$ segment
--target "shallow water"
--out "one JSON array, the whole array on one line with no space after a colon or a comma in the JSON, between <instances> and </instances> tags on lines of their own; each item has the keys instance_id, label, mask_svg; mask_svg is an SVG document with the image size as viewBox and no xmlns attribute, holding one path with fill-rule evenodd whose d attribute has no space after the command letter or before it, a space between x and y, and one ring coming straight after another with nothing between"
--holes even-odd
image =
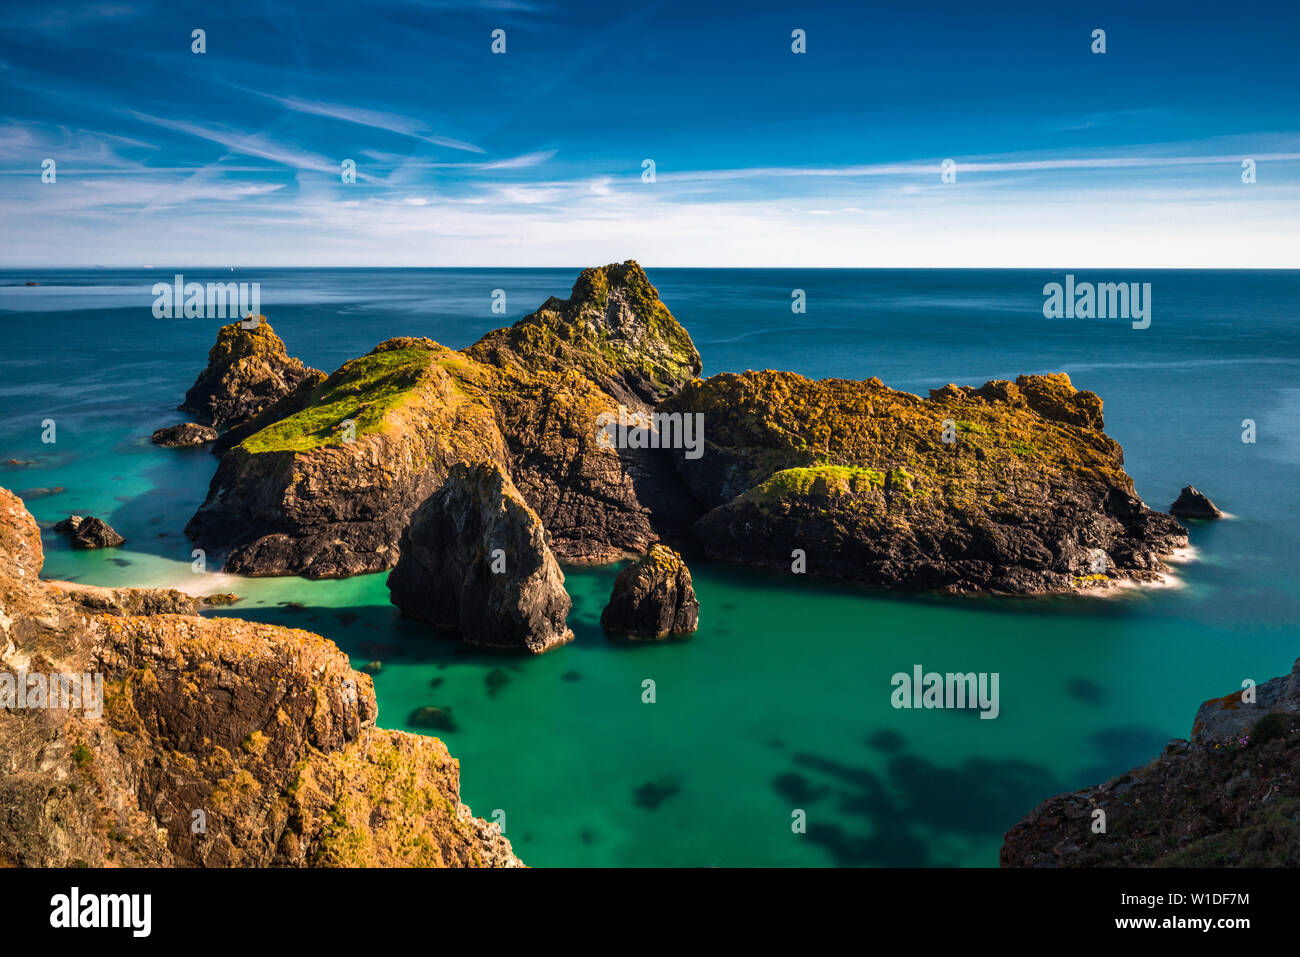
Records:
<instances>
[{"instance_id":1,"label":"shallow water","mask_svg":"<svg viewBox=\"0 0 1300 957\"><path fill-rule=\"evenodd\" d=\"M216 459L202 451L156 449L150 431L185 418L173 409L205 361L218 321L153 319L149 286L171 273L96 270L79 273L0 273L0 317L8 349L0 359L0 456L36 463L0 469L0 483L19 491L62 486L66 491L26 500L43 523L81 512L103 516L129 540L124 548L78 554L47 532L46 576L102 584L162 585L243 596L226 614L308 628L334 639L358 665L383 660L375 682L382 726L404 728L411 712L427 704L450 708L456 728L439 733L462 763L463 797L484 817L499 809L518 852L529 864L822 864L995 865L1002 832L1046 796L1106 778L1153 757L1170 737L1185 736L1199 701L1287 671L1300 651L1295 417L1300 408L1300 343L1294 316L1300 285L1296 273L1109 273L1084 279L1152 281L1155 313L1150 330L1114 321L1043 320L1041 286L1060 274L1011 271L652 270L650 276L704 354L705 372L784 367L812 376L871 377L910 391L1062 369L1106 401L1107 432L1122 443L1140 494L1155 507L1167 507L1183 484L1194 483L1235 517L1190 529L1196 560L1175 568L1180 587L1065 599L946 599L886 594L691 562L702 609L700 631L688 641L633 647L608 642L597 623L617 569L567 570L576 641L539 659L477 654L396 616L380 574L335 582L194 575L182 527L204 496ZM261 281L263 309L294 355L329 370L392 335L427 335L457 348L568 290L576 270L279 270L230 274L185 270L187 280ZM918 664L927 670L999 673L1000 716L982 721L976 711L894 710L889 678ZM508 290L507 315L490 313L491 289ZM808 314L790 313L791 289L807 290ZM1257 443L1240 442L1244 418L1256 420ZM807 834L791 833L793 810L807 812ZM41 443L43 420L54 419L58 441ZM642 703L644 680L654 680L655 703Z\"/></svg>"}]
</instances>

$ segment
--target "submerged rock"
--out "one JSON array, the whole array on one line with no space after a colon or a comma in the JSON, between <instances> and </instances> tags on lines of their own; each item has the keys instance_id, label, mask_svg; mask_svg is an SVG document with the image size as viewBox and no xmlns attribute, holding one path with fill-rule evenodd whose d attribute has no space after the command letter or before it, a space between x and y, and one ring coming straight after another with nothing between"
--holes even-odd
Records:
<instances>
[{"instance_id":1,"label":"submerged rock","mask_svg":"<svg viewBox=\"0 0 1300 957\"><path fill-rule=\"evenodd\" d=\"M1168 866L1177 867L1300 867L1300 736L1300 663L1298 659L1291 673L1256 687L1256 702L1243 702L1241 689L1203 704L1197 713L1190 740L1173 740L1155 760L1105 783L1048 799L1006 834L1000 857L1003 866L1028 867ZM1097 810L1105 813L1106 832L1093 831Z\"/></svg>"},{"instance_id":2,"label":"submerged rock","mask_svg":"<svg viewBox=\"0 0 1300 957\"><path fill-rule=\"evenodd\" d=\"M1222 519L1223 514L1210 499L1193 486L1189 485L1183 488L1178 498L1170 507L1169 513L1181 518L1208 520Z\"/></svg>"},{"instance_id":3,"label":"submerged rock","mask_svg":"<svg viewBox=\"0 0 1300 957\"><path fill-rule=\"evenodd\" d=\"M42 554L39 528L15 496L0 488L0 673L102 676L102 687L76 699L83 707L0 707L0 867L520 866L506 838L460 803L459 768L439 739L377 728L372 679L351 669L346 656L330 641L310 632L229 618L197 617L198 600L174 591L100 588L40 580Z\"/></svg>"},{"instance_id":4,"label":"submerged rock","mask_svg":"<svg viewBox=\"0 0 1300 957\"><path fill-rule=\"evenodd\" d=\"M86 550L119 546L125 543L125 539L100 518L71 515L53 526L55 532L68 536L73 548Z\"/></svg>"},{"instance_id":5,"label":"submerged rock","mask_svg":"<svg viewBox=\"0 0 1300 957\"><path fill-rule=\"evenodd\" d=\"M216 440L218 433L214 428L194 423L183 423L156 430L152 435L151 440L153 444L165 447L189 447L200 446Z\"/></svg>"},{"instance_id":6,"label":"submerged rock","mask_svg":"<svg viewBox=\"0 0 1300 957\"><path fill-rule=\"evenodd\" d=\"M621 571L616 579L609 602L601 616L601 625L609 634L634 638L658 639L694 632L698 626L699 604L694 591L690 572L680 555L666 546L654 545L646 556Z\"/></svg>"},{"instance_id":7,"label":"submerged rock","mask_svg":"<svg viewBox=\"0 0 1300 957\"><path fill-rule=\"evenodd\" d=\"M300 360L289 356L283 342L262 316L256 328L245 328L240 320L221 327L216 342L210 351L208 364L188 391L180 409L197 415L202 423L219 428L230 427L254 416L266 407L290 393L309 371Z\"/></svg>"},{"instance_id":8,"label":"submerged rock","mask_svg":"<svg viewBox=\"0 0 1300 957\"><path fill-rule=\"evenodd\" d=\"M550 549L548 536L535 512L528 506L499 466L485 464L453 466L443 486L418 508L401 537L398 562L387 579L391 599L404 614L459 633L466 643L539 653L573 639L565 621L572 602L564 588L564 577Z\"/></svg>"},{"instance_id":9,"label":"submerged rock","mask_svg":"<svg viewBox=\"0 0 1300 957\"><path fill-rule=\"evenodd\" d=\"M67 488L60 486L52 487L39 487L22 490L17 493L23 500L37 499L54 496L65 492Z\"/></svg>"},{"instance_id":10,"label":"submerged rock","mask_svg":"<svg viewBox=\"0 0 1300 957\"><path fill-rule=\"evenodd\" d=\"M433 706L425 706L413 711L408 719L408 723L413 726L431 730L436 730L449 733L456 731L458 727L451 713L451 709Z\"/></svg>"}]
</instances>

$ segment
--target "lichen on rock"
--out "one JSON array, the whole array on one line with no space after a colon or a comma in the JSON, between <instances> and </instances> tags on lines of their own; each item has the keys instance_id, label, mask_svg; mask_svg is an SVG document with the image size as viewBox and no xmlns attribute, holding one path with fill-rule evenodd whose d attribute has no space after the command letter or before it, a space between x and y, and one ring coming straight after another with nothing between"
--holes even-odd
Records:
<instances>
[{"instance_id":1,"label":"lichen on rock","mask_svg":"<svg viewBox=\"0 0 1300 957\"><path fill-rule=\"evenodd\" d=\"M214 553L226 553L226 570L253 575L301 574L315 579L389 569L397 561L397 540L415 508L440 486L451 466L459 462L492 462L502 467L552 534L554 551L567 562L605 562L640 553L668 532L683 529L697 516L665 455L649 450L620 450L610 455L598 445L596 418L628 401L638 407L674 391L700 370L699 354L635 262L584 271L568 300L552 299L511 328L491 333L465 351L457 352L426 339L392 339L322 379L305 378L297 388L218 439L214 450L224 453L204 503L186 528L192 540Z\"/></svg>"},{"instance_id":2,"label":"lichen on rock","mask_svg":"<svg viewBox=\"0 0 1300 957\"><path fill-rule=\"evenodd\" d=\"M19 498L0 488L0 674L101 675L100 708L0 708L0 821L0 866L521 866L499 829L469 813L459 799L459 768L439 739L376 728L377 708L370 676L352 670L346 656L330 641L307 631L194 614L200 600L175 591L103 588L39 580L43 558L39 529Z\"/></svg>"},{"instance_id":3,"label":"lichen on rock","mask_svg":"<svg viewBox=\"0 0 1300 957\"><path fill-rule=\"evenodd\" d=\"M932 391L929 400L889 389L878 380L810 380L793 373L768 371L721 375L691 383L662 406L669 411L704 415L710 440L700 459L672 458L697 500L711 509L696 525L696 535L709 557L789 571L793 549L805 551L807 574L894 587L1031 594L1097 586L1097 578L1151 580L1159 574L1164 556L1186 542L1186 531L1170 517L1150 510L1137 499L1118 444L1101 432L1101 403L1094 394L1075 391L1067 376L1023 376L1014 383L994 380L978 388L951 385Z\"/></svg>"},{"instance_id":4,"label":"lichen on rock","mask_svg":"<svg viewBox=\"0 0 1300 957\"><path fill-rule=\"evenodd\" d=\"M255 327L246 327L242 320L221 327L216 341L209 353L208 364L188 391L179 409L197 415L201 424L219 428L232 426L250 418L291 391L309 371L300 360L289 356L283 342L263 316Z\"/></svg>"}]
</instances>

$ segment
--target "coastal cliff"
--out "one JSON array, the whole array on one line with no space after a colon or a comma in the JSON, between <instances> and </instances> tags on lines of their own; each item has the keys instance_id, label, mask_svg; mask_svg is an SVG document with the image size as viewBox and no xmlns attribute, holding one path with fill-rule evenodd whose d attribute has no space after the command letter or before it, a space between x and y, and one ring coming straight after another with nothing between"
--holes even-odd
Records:
<instances>
[{"instance_id":1,"label":"coastal cliff","mask_svg":"<svg viewBox=\"0 0 1300 957\"><path fill-rule=\"evenodd\" d=\"M99 676L102 693L71 708L14 704L0 710L0 821L0 866L522 866L496 827L472 815L459 799L459 766L438 739L375 728L376 706L371 677L352 670L345 655L330 641L309 632L223 618L200 618L201 601L173 590L111 589L40 580L43 555L39 529L19 498L0 488L0 687L12 695L16 682L52 688L60 675Z\"/></svg>"},{"instance_id":2,"label":"coastal cliff","mask_svg":"<svg viewBox=\"0 0 1300 957\"><path fill-rule=\"evenodd\" d=\"M1245 701L1240 690L1206 702L1197 711L1189 740L1173 740L1153 762L1098 785L1048 799L1006 834L1000 857L1003 867L1131 867L1135 866L1256 867L1300 867L1300 658L1291 672L1254 688L1255 701ZM1104 813L1105 832L1095 831L1099 811Z\"/></svg>"}]
</instances>

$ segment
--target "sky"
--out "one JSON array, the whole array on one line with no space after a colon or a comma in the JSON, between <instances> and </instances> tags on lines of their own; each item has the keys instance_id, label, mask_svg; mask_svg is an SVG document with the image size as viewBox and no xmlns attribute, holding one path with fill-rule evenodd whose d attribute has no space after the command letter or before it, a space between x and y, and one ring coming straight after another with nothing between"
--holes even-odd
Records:
<instances>
[{"instance_id":1,"label":"sky","mask_svg":"<svg viewBox=\"0 0 1300 957\"><path fill-rule=\"evenodd\" d=\"M0 267L159 266L581 266L635 258L647 267L1300 267L1300 3L1267 0L1240 7L1218 3L722 3L379 0L372 2L181 2L3 3L0 13ZM1105 53L1093 53L1095 30L1105 30ZM1243 182L1244 160L1253 160L1255 182ZM793 52L795 30L803 31L806 53ZM355 182L344 182L343 161L355 163Z\"/></svg>"}]
</instances>

